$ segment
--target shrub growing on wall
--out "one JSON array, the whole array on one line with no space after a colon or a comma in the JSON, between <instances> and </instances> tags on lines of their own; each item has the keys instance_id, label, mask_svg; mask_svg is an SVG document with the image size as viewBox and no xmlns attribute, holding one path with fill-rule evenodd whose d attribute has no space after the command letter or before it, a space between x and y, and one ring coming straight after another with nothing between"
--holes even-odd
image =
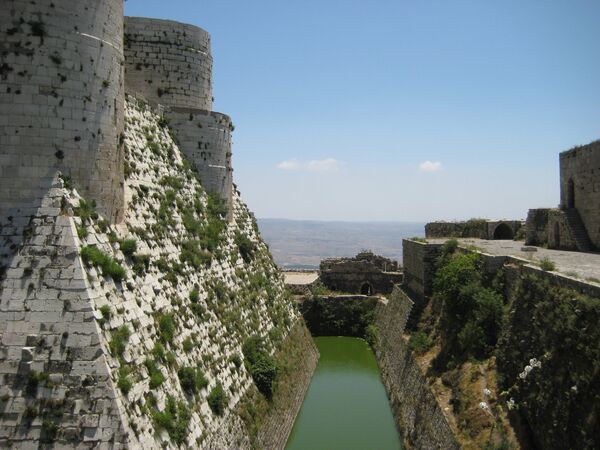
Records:
<instances>
[{"instance_id":1,"label":"shrub growing on wall","mask_svg":"<svg viewBox=\"0 0 600 450\"><path fill-rule=\"evenodd\" d=\"M434 294L442 305L440 322L442 339L442 349L434 364L437 368L444 369L450 362L457 363L472 357L481 359L489 357L496 344L502 323L503 311L503 298L501 294L484 285L479 254L474 253L460 254L455 252L455 246L451 244L442 249L434 282Z\"/></svg>"},{"instance_id":2,"label":"shrub growing on wall","mask_svg":"<svg viewBox=\"0 0 600 450\"><path fill-rule=\"evenodd\" d=\"M246 366L250 373L258 389L265 397L270 399L273 393L274 383L278 373L278 365L274 358L267 352L261 339L257 335L247 339L244 343L243 348L243 352L245 359Z\"/></svg>"}]
</instances>

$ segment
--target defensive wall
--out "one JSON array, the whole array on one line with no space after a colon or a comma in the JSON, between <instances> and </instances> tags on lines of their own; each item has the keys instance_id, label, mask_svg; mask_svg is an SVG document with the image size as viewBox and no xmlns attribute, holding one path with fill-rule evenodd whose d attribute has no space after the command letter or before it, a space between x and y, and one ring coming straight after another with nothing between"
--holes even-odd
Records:
<instances>
[{"instance_id":1,"label":"defensive wall","mask_svg":"<svg viewBox=\"0 0 600 450\"><path fill-rule=\"evenodd\" d=\"M233 172L231 158L231 133L233 129L233 124L228 116L220 113L197 109L183 108L172 108L165 111L165 115L168 119L171 127L174 131L181 149L195 166L199 173L202 184L207 191L214 193L226 201L229 207L232 196Z\"/></svg>"},{"instance_id":2,"label":"defensive wall","mask_svg":"<svg viewBox=\"0 0 600 450\"><path fill-rule=\"evenodd\" d=\"M498 278L504 289L504 300L509 310L501 332L496 351L499 387L515 397L518 409L512 412L511 421L527 439L532 441L537 448L593 448L600 438L597 426L597 399L599 394L593 354L597 352L597 335L595 326L599 312L600 286L561 273L546 271L532 265L530 261L511 256L490 255L471 249L459 247L458 252L476 252L480 255L483 272L491 278ZM425 293L424 302L430 301L432 276L435 272L435 260L441 245L405 240L403 244L404 264L406 279L410 280L413 291ZM529 377L522 371L536 359L542 361L539 370ZM420 312L411 311L410 321L417 321ZM401 352L404 346L390 347L392 351ZM391 363L402 360L403 356L398 354ZM403 383L409 378L405 373L401 379ZM409 277L416 272L421 278ZM385 333L386 327L377 327Z\"/></svg>"},{"instance_id":3,"label":"defensive wall","mask_svg":"<svg viewBox=\"0 0 600 450\"><path fill-rule=\"evenodd\" d=\"M472 219L467 221L451 222L440 221L427 223L425 226L425 233L427 238L455 237L489 239L513 239L524 223L518 220L500 220Z\"/></svg>"},{"instance_id":4,"label":"defensive wall","mask_svg":"<svg viewBox=\"0 0 600 450\"><path fill-rule=\"evenodd\" d=\"M224 200L228 207L231 219L232 186L231 135L234 127L230 118L226 115L212 111L212 60L209 34L201 28L168 20L125 17L125 92L144 99L152 104L159 105L175 136L181 149L195 166L199 173L204 188Z\"/></svg>"},{"instance_id":5,"label":"defensive wall","mask_svg":"<svg viewBox=\"0 0 600 450\"><path fill-rule=\"evenodd\" d=\"M0 216L3 220L9 217L18 225L21 217L30 217L41 205L41 200L47 192L57 171L71 178L81 194L97 202L99 210L113 223L122 219L124 207L123 184L123 154L120 138L123 128L124 85L123 80L123 0L55 0L51 2L34 2L23 0L5 0L0 9L0 47L2 54L0 66Z\"/></svg>"}]
</instances>

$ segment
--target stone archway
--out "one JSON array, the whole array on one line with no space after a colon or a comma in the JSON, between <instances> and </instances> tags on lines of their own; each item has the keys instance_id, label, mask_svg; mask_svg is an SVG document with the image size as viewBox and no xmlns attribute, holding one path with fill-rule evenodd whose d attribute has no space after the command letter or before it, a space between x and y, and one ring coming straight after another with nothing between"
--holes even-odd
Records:
<instances>
[{"instance_id":1,"label":"stone archway","mask_svg":"<svg viewBox=\"0 0 600 450\"><path fill-rule=\"evenodd\" d=\"M575 208L575 184L572 178L571 177L568 181L567 186L567 208Z\"/></svg>"},{"instance_id":2,"label":"stone archway","mask_svg":"<svg viewBox=\"0 0 600 450\"><path fill-rule=\"evenodd\" d=\"M371 284L367 282L364 282L361 287L360 293L363 295L367 295L368 296L373 295L373 290Z\"/></svg>"},{"instance_id":3,"label":"stone archway","mask_svg":"<svg viewBox=\"0 0 600 450\"><path fill-rule=\"evenodd\" d=\"M499 224L498 224L494 230L493 235L493 239L496 240L508 240L513 239L514 235L513 231L510 226L503 222Z\"/></svg>"}]
</instances>

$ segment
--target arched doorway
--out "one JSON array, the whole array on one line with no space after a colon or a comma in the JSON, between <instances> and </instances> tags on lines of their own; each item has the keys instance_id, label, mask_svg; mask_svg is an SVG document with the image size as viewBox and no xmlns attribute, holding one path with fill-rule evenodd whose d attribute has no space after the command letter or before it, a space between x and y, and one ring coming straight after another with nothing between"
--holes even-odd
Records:
<instances>
[{"instance_id":1,"label":"arched doorway","mask_svg":"<svg viewBox=\"0 0 600 450\"><path fill-rule=\"evenodd\" d=\"M506 240L513 239L513 232L511 228L505 223L501 223L496 226L496 227L493 234L493 239L496 240Z\"/></svg>"},{"instance_id":2,"label":"arched doorway","mask_svg":"<svg viewBox=\"0 0 600 450\"><path fill-rule=\"evenodd\" d=\"M364 282L361 287L361 291L360 291L362 295L366 295L369 296L373 294L373 291L371 286L368 282Z\"/></svg>"},{"instance_id":3,"label":"arched doorway","mask_svg":"<svg viewBox=\"0 0 600 450\"><path fill-rule=\"evenodd\" d=\"M554 248L559 249L560 247L560 227L558 223L555 223L554 226Z\"/></svg>"},{"instance_id":4,"label":"arched doorway","mask_svg":"<svg viewBox=\"0 0 600 450\"><path fill-rule=\"evenodd\" d=\"M572 178L568 180L567 187L567 208L575 208L575 187L573 179Z\"/></svg>"}]
</instances>

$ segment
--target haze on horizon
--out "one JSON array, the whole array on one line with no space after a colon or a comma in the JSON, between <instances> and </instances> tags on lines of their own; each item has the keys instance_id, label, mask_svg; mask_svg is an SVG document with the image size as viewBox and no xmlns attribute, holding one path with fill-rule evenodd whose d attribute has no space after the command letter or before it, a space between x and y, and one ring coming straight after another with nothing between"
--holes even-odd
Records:
<instances>
[{"instance_id":1,"label":"haze on horizon","mask_svg":"<svg viewBox=\"0 0 600 450\"><path fill-rule=\"evenodd\" d=\"M125 13L192 23L211 32L214 63L214 110L230 113L236 125L233 153L234 177L246 202L258 217L356 221L418 221L464 219L472 217L525 218L528 208L556 206L559 200L558 152L600 138L600 59L597 52L600 41L600 1L582 0L483 2L479 1L305 0L301 2L191 1L128 0Z\"/></svg>"}]
</instances>

